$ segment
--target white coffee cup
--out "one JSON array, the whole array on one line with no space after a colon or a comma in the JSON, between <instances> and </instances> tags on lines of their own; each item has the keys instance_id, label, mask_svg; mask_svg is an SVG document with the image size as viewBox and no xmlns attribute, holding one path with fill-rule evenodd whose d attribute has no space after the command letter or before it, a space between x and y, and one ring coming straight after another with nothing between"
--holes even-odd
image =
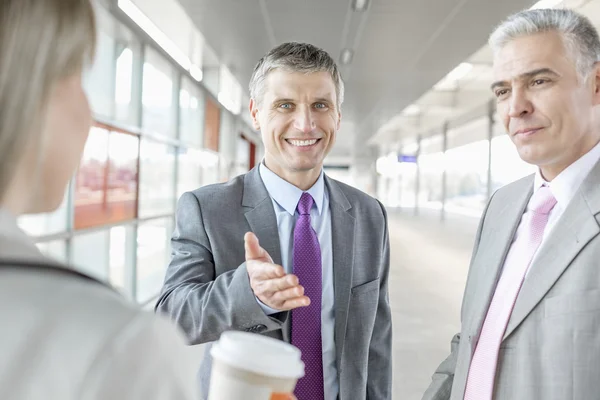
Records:
<instances>
[{"instance_id":1,"label":"white coffee cup","mask_svg":"<svg viewBox=\"0 0 600 400\"><path fill-rule=\"evenodd\" d=\"M270 400L272 393L292 393L298 380L304 376L304 364L301 360L301 353L295 346L279 340L261 335L243 332L231 331L222 334L219 340L212 346L211 353L213 358L211 378L209 392L209 400Z\"/></svg>"}]
</instances>

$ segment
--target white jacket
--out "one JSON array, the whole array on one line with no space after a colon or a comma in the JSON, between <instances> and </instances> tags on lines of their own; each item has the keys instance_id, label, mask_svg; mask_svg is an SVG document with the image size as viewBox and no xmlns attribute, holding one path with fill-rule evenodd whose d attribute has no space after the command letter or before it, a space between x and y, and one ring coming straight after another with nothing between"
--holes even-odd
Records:
<instances>
[{"instance_id":1,"label":"white jacket","mask_svg":"<svg viewBox=\"0 0 600 400\"><path fill-rule=\"evenodd\" d=\"M0 400L113 400L196 399L199 391L195 377L196 368L187 357L182 335L166 320L151 313L142 311L125 301L120 295L103 285L74 276L31 268L26 266L4 268L0 267ZM18 228L15 218L0 210L0 258L35 263L48 262L28 237Z\"/></svg>"}]
</instances>

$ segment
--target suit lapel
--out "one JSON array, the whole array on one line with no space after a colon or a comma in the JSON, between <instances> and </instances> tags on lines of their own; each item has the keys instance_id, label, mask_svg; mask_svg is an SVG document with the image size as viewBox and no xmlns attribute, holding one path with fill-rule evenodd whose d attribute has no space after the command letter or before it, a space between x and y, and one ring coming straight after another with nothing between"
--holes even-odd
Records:
<instances>
[{"instance_id":1,"label":"suit lapel","mask_svg":"<svg viewBox=\"0 0 600 400\"><path fill-rule=\"evenodd\" d=\"M244 189L242 205L248 209L245 213L245 215L251 230L255 233L259 240L260 244L269 254L275 263L280 265L282 264L280 244L276 217L271 199L261 179L258 167L254 167L244 178Z\"/></svg>"},{"instance_id":2,"label":"suit lapel","mask_svg":"<svg viewBox=\"0 0 600 400\"><path fill-rule=\"evenodd\" d=\"M470 273L476 274L471 285L475 285L476 291L473 297L473 310L467 330L473 352L473 350L492 298L507 254L520 221L533 189L533 177L528 177L515 183L513 188L505 193L501 191L496 193L492 201L499 204L504 204L502 210L496 214L490 211L489 216L490 220L486 222L494 231L482 238L480 246L477 250L476 259L471 268L477 268Z\"/></svg>"},{"instance_id":3,"label":"suit lapel","mask_svg":"<svg viewBox=\"0 0 600 400\"><path fill-rule=\"evenodd\" d=\"M590 173L552 230L546 241L541 247L519 294L504 337L508 337L524 320L544 297L587 243L600 233L600 228L595 217L600 211L600 163L598 163Z\"/></svg>"},{"instance_id":4,"label":"suit lapel","mask_svg":"<svg viewBox=\"0 0 600 400\"><path fill-rule=\"evenodd\" d=\"M336 358L338 369L341 364L341 358L344 345L346 327L348 318L350 294L352 285L354 244L355 234L355 218L347 212L352 207L336 182L325 176L325 182L328 190L330 201L333 260L335 315L335 324L334 337L336 348Z\"/></svg>"}]
</instances>

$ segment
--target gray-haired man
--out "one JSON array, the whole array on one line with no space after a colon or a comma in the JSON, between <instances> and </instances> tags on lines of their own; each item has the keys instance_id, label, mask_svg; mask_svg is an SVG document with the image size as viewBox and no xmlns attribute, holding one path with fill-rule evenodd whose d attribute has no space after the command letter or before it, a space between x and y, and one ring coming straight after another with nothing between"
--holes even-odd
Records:
<instances>
[{"instance_id":1,"label":"gray-haired man","mask_svg":"<svg viewBox=\"0 0 600 400\"><path fill-rule=\"evenodd\" d=\"M166 313L185 330L190 344L212 342L225 330L246 330L288 341L302 349L307 375L298 383L296 394L299 400L391 399L391 345L392 331L388 292L389 250L386 212L378 201L355 189L327 177L322 171L323 161L333 145L340 125L343 83L335 63L327 53L309 44L286 43L272 50L257 64L250 83L250 108L255 128L261 132L265 148L264 162L250 172L227 183L205 187L183 195L179 201L176 228L172 238L173 256L156 310ZM208 386L210 358L208 354L201 369L203 390Z\"/></svg>"},{"instance_id":2,"label":"gray-haired man","mask_svg":"<svg viewBox=\"0 0 600 400\"><path fill-rule=\"evenodd\" d=\"M451 356L440 365L424 398L428 400L571 400L598 399L600 392L600 149L600 41L595 28L586 18L570 10L530 10L513 15L491 35L490 44L494 53L494 82L491 87L498 101L498 113L522 159L539 167L537 173L506 186L495 193L487 206L478 232L463 302L462 332L453 339Z\"/></svg>"}]
</instances>

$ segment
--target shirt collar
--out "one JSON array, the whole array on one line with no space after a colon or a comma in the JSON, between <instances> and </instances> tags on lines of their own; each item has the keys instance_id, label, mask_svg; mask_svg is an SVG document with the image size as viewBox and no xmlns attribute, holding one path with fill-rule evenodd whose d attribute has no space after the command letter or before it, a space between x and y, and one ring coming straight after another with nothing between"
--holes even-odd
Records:
<instances>
[{"instance_id":1,"label":"shirt collar","mask_svg":"<svg viewBox=\"0 0 600 400\"><path fill-rule=\"evenodd\" d=\"M291 215L295 215L296 208L303 191L292 184L286 181L270 170L266 166L262 161L259 166L259 170L261 178L271 198L274 200ZM320 216L324 206L324 175L322 169L319 177L313 186L307 191L313 198Z\"/></svg>"},{"instance_id":2,"label":"shirt collar","mask_svg":"<svg viewBox=\"0 0 600 400\"><path fill-rule=\"evenodd\" d=\"M556 199L559 206L564 208L568 205L583 182L600 158L600 142L595 147L561 172L556 178L549 182L544 179L539 168L537 170L535 174L534 185L534 192L538 190L541 186L545 185L549 186L552 193Z\"/></svg>"}]
</instances>

